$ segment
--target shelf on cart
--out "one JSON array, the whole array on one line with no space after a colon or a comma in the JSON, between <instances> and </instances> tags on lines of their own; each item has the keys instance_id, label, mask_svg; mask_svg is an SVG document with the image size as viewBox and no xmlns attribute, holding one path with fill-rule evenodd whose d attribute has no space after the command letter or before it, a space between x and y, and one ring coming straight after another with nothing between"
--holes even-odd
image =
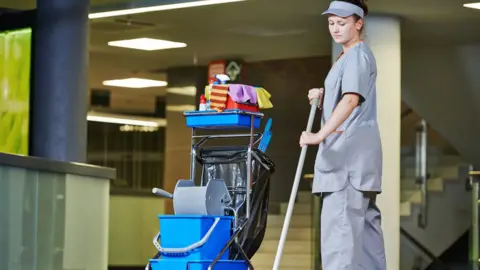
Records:
<instances>
[{"instance_id":1,"label":"shelf on cart","mask_svg":"<svg viewBox=\"0 0 480 270\"><path fill-rule=\"evenodd\" d=\"M261 123L261 119L263 118L263 114L258 112L253 112L238 110L227 110L220 112L215 111L185 111L184 115L186 119L186 125L191 128L202 129L242 129L251 128L252 122L252 115L253 117L253 122L254 128L259 128Z\"/></svg>"}]
</instances>

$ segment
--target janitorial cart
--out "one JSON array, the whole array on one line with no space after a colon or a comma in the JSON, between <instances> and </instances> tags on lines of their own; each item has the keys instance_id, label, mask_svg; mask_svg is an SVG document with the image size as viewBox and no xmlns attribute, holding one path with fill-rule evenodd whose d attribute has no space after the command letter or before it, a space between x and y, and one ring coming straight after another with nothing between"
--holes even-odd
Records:
<instances>
[{"instance_id":1,"label":"janitorial cart","mask_svg":"<svg viewBox=\"0 0 480 270\"><path fill-rule=\"evenodd\" d=\"M163 269L175 270L232 269L236 270L253 269L251 259L262 243L266 228L269 200L270 177L274 171L274 162L265 154L272 135L271 130L272 119L265 120L261 109L272 107L268 100L269 94L262 88L245 85L218 83L207 86L203 101L208 100L209 104L198 110L184 112L186 124L192 131L189 179L178 180L175 188L172 193L156 188L152 189L154 194L173 200L174 215L158 215L160 231L152 241L158 252L145 268L154 270ZM222 143L234 140L234 144ZM262 125L262 132L258 132Z\"/></svg>"}]
</instances>

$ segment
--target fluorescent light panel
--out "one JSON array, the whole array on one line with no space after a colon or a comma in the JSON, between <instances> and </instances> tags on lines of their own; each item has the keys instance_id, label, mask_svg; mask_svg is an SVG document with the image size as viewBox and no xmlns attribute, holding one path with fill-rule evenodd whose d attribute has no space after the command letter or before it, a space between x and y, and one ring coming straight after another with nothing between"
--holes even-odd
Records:
<instances>
[{"instance_id":1,"label":"fluorescent light panel","mask_svg":"<svg viewBox=\"0 0 480 270\"><path fill-rule=\"evenodd\" d=\"M193 1L181 3L164 4L160 5L140 7L132 7L130 8L126 7L122 9L110 11L97 12L89 14L89 19L95 19L109 17L119 16L150 12L176 9L196 7L211 5L219 4L223 4L236 2L247 1L245 0L202 0L198 1Z\"/></svg>"},{"instance_id":2,"label":"fluorescent light panel","mask_svg":"<svg viewBox=\"0 0 480 270\"><path fill-rule=\"evenodd\" d=\"M463 6L467 8L478 9L480 9L480 2L476 2L478 3L472 3L464 4Z\"/></svg>"},{"instance_id":3,"label":"fluorescent light panel","mask_svg":"<svg viewBox=\"0 0 480 270\"><path fill-rule=\"evenodd\" d=\"M180 87L168 88L166 89L167 93L173 94L186 96L190 96L195 97L197 93L197 88L193 86L189 86L185 87Z\"/></svg>"},{"instance_id":4,"label":"fluorescent light panel","mask_svg":"<svg viewBox=\"0 0 480 270\"><path fill-rule=\"evenodd\" d=\"M103 82L103 85L110 86L118 87L131 88L141 88L156 87L160 87L167 86L167 82L163 81L154 80L138 78L125 78L127 79L122 79L108 80Z\"/></svg>"},{"instance_id":5,"label":"fluorescent light panel","mask_svg":"<svg viewBox=\"0 0 480 270\"><path fill-rule=\"evenodd\" d=\"M182 48L187 46L187 43L168 41L169 40L164 40L148 38L138 38L136 39L124 40L112 41L108 42L109 46L121 47L126 48L144 50L149 51L169 49L176 48Z\"/></svg>"},{"instance_id":6,"label":"fluorescent light panel","mask_svg":"<svg viewBox=\"0 0 480 270\"><path fill-rule=\"evenodd\" d=\"M131 125L138 126L153 127L157 127L159 126L156 122L146 121L137 120L124 118L111 117L97 116L87 116L87 120L89 121L98 122L109 123L118 124Z\"/></svg>"},{"instance_id":7,"label":"fluorescent light panel","mask_svg":"<svg viewBox=\"0 0 480 270\"><path fill-rule=\"evenodd\" d=\"M98 112L92 112L94 111L88 113L87 117L87 121L107 123L127 125L149 127L166 127L167 123L166 119L162 118L140 117L133 116L127 117L119 114L115 114Z\"/></svg>"}]
</instances>

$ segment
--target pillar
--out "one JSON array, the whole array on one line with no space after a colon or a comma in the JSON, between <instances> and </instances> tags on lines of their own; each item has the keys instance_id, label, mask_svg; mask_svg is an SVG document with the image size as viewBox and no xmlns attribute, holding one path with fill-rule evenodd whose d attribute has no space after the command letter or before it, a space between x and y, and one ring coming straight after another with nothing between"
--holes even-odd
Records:
<instances>
[{"instance_id":1,"label":"pillar","mask_svg":"<svg viewBox=\"0 0 480 270\"><path fill-rule=\"evenodd\" d=\"M366 30L365 41L371 48L376 58L378 71L377 84L377 113L381 136L383 151L383 192L378 198L378 205L382 212L382 224L385 242L387 261L387 270L398 270L400 266L400 158L401 154L400 143L401 109L401 32L400 19L386 16L369 16L365 21ZM341 51L341 47L334 43L332 58L336 59Z\"/></svg>"},{"instance_id":2,"label":"pillar","mask_svg":"<svg viewBox=\"0 0 480 270\"><path fill-rule=\"evenodd\" d=\"M35 24L34 43L34 67L32 101L31 155L51 159L70 162L86 162L86 128L88 75L88 22L89 0L37 0L37 16Z\"/></svg>"},{"instance_id":3,"label":"pillar","mask_svg":"<svg viewBox=\"0 0 480 270\"><path fill-rule=\"evenodd\" d=\"M191 129L187 127L183 114L183 110L187 107L197 108L200 94L204 92L204 88L208 84L207 77L208 75L206 67L182 67L178 68L172 68L167 70L167 79L168 83L166 99L167 107L166 115L167 123L165 134L165 149L164 158L165 156L163 189L173 193L176 184L179 179L190 179L190 160L191 138L192 133ZM173 205L171 200L165 200L165 213L173 213Z\"/></svg>"}]
</instances>

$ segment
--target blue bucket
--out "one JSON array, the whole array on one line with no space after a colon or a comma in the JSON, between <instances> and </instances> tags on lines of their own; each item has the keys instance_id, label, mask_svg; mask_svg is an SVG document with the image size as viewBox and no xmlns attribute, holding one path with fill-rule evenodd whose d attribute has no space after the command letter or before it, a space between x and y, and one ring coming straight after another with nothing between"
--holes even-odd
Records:
<instances>
[{"instance_id":1,"label":"blue bucket","mask_svg":"<svg viewBox=\"0 0 480 270\"><path fill-rule=\"evenodd\" d=\"M163 260L168 260L177 259L191 261L214 260L230 239L232 235L232 231L233 217L225 216L182 215L159 215L160 227L160 235L159 239L160 247L159 251ZM222 255L220 259L226 261L229 257L229 248Z\"/></svg>"},{"instance_id":2,"label":"blue bucket","mask_svg":"<svg viewBox=\"0 0 480 270\"><path fill-rule=\"evenodd\" d=\"M212 261L196 261L174 260L150 260L150 265L152 270L186 270L188 265L188 270L207 270ZM244 261L236 260L238 261L224 261L220 260L214 265L213 269L218 270L248 270L248 264Z\"/></svg>"}]
</instances>

